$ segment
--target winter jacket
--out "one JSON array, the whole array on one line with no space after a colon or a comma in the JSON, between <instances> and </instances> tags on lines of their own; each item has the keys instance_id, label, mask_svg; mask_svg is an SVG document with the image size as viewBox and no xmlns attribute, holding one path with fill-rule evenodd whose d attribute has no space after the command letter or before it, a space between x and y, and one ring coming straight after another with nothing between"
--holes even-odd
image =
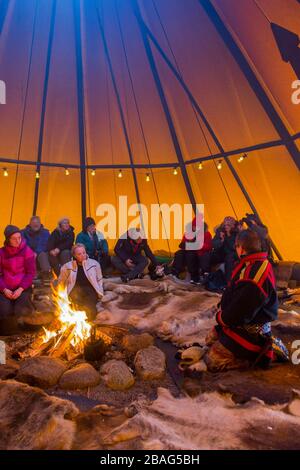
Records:
<instances>
[{"instance_id":1,"label":"winter jacket","mask_svg":"<svg viewBox=\"0 0 300 470\"><path fill-rule=\"evenodd\" d=\"M266 339L259 331L267 324L272 321L276 320L278 312L278 301L275 283L275 277L273 271L272 266L267 258L267 253L255 253L243 257L234 269L232 275L231 280L221 299L220 308L217 314L216 318L218 325L216 329L218 333L219 340L223 345L237 356L246 359L254 359L261 351L265 343ZM272 351L268 351L268 355L272 356Z\"/></svg>"},{"instance_id":2,"label":"winter jacket","mask_svg":"<svg viewBox=\"0 0 300 470\"><path fill-rule=\"evenodd\" d=\"M42 252L46 252L47 250L47 245L50 234L49 230L45 229L42 224L40 230L34 232L28 224L24 230L22 230L22 234L27 243L27 244L36 254L40 254Z\"/></svg>"},{"instance_id":3,"label":"winter jacket","mask_svg":"<svg viewBox=\"0 0 300 470\"><path fill-rule=\"evenodd\" d=\"M204 232L203 244L201 248L196 250L198 255L201 256L212 251L212 237L209 231ZM184 235L182 240L179 246L180 248L185 250L186 248L186 244L187 242L192 243L190 242L195 241L195 237L193 240L187 239L186 235Z\"/></svg>"},{"instance_id":4,"label":"winter jacket","mask_svg":"<svg viewBox=\"0 0 300 470\"><path fill-rule=\"evenodd\" d=\"M31 287L36 273L35 253L31 249L26 243L27 242L23 239L19 247L16 248L6 245L0 249L0 291L3 292L5 288L13 291L21 287L25 290Z\"/></svg>"},{"instance_id":5,"label":"winter jacket","mask_svg":"<svg viewBox=\"0 0 300 470\"><path fill-rule=\"evenodd\" d=\"M214 251L221 252L223 253L224 257L228 255L232 254L236 252L235 245L236 238L238 234L238 230L233 230L229 236L225 234L224 241L221 238L221 232L223 231L222 227L221 227L217 229L216 234L212 240L212 244Z\"/></svg>"},{"instance_id":6,"label":"winter jacket","mask_svg":"<svg viewBox=\"0 0 300 470\"><path fill-rule=\"evenodd\" d=\"M134 263L137 258L141 256L143 251L148 259L149 258L151 262L156 267L158 263L148 244L146 239L142 239L138 242L132 239L127 234L127 238L120 238L117 243L114 250L117 256L124 262L130 258Z\"/></svg>"},{"instance_id":7,"label":"winter jacket","mask_svg":"<svg viewBox=\"0 0 300 470\"><path fill-rule=\"evenodd\" d=\"M102 273L100 265L98 262L89 258L82 263L85 275L95 290L99 298L102 298L103 294L103 286ZM57 282L59 284L61 283L67 290L68 296L76 284L77 273L78 269L76 260L74 260L63 265Z\"/></svg>"},{"instance_id":8,"label":"winter jacket","mask_svg":"<svg viewBox=\"0 0 300 470\"><path fill-rule=\"evenodd\" d=\"M80 243L84 245L86 249L86 251L89 257L95 259L101 258L101 254L103 257L103 255L108 253L108 246L106 240L102 239L100 241L96 232L91 238L87 231L82 231L77 235L76 239L76 243Z\"/></svg>"},{"instance_id":9,"label":"winter jacket","mask_svg":"<svg viewBox=\"0 0 300 470\"><path fill-rule=\"evenodd\" d=\"M57 248L61 251L66 250L71 250L72 246L73 246L75 237L74 232L74 228L72 227L67 231L63 232L58 226L51 234L48 240L47 247L47 251L51 252L50 251Z\"/></svg>"},{"instance_id":10,"label":"winter jacket","mask_svg":"<svg viewBox=\"0 0 300 470\"><path fill-rule=\"evenodd\" d=\"M107 240L105 239L103 233L99 231L96 231L97 235L100 245L100 250L101 254L106 255L110 254L109 253L109 248Z\"/></svg>"},{"instance_id":11,"label":"winter jacket","mask_svg":"<svg viewBox=\"0 0 300 470\"><path fill-rule=\"evenodd\" d=\"M95 232L91 238L87 231L82 231L77 235L76 239L76 243L80 243L84 245L87 253L90 258L97 259L100 247L99 241L97 236Z\"/></svg>"}]
</instances>

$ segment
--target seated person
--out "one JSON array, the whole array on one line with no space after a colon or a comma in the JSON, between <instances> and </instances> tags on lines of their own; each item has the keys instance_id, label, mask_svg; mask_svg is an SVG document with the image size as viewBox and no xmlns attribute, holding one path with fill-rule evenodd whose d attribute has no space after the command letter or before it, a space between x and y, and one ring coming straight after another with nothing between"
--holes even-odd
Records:
<instances>
[{"instance_id":1,"label":"seated person","mask_svg":"<svg viewBox=\"0 0 300 470\"><path fill-rule=\"evenodd\" d=\"M208 368L213 371L248 367L254 364L266 366L277 356L283 359L288 359L287 350L279 339L272 337L270 322L277 320L278 308L278 301L273 270L271 265L267 258L267 254L261 251L261 241L258 234L248 229L240 232L237 236L236 243L236 250L240 260L233 272L231 280L222 297L219 310L216 316L217 324L206 339L207 345L211 346L205 357Z\"/></svg>"},{"instance_id":2,"label":"seated person","mask_svg":"<svg viewBox=\"0 0 300 470\"><path fill-rule=\"evenodd\" d=\"M93 320L96 316L97 310L100 306L100 302L103 295L103 285L101 268L99 263L95 260L89 258L86 252L85 246L82 244L75 244L72 248L72 252L73 260L63 265L58 278L54 283L55 287L62 283L63 287L67 289L67 293L70 300L76 309L79 310L85 311L89 320Z\"/></svg>"},{"instance_id":3,"label":"seated person","mask_svg":"<svg viewBox=\"0 0 300 470\"><path fill-rule=\"evenodd\" d=\"M145 269L150 261L149 271L151 275L155 273L159 275L161 267L160 267L145 238L143 238L140 229L131 229L123 236L119 239L114 249L116 256L112 257L111 262L116 269L122 273L121 278L123 282L127 282L132 279L141 278ZM144 252L145 256L141 253Z\"/></svg>"},{"instance_id":4,"label":"seated person","mask_svg":"<svg viewBox=\"0 0 300 470\"><path fill-rule=\"evenodd\" d=\"M100 263L102 271L103 272L105 268L109 267L110 262L109 264L108 246L107 242L99 231L97 234L95 221L92 217L87 217L84 222L83 227L83 231L78 234L76 238L76 243L80 243L84 245L89 258L97 260Z\"/></svg>"},{"instance_id":5,"label":"seated person","mask_svg":"<svg viewBox=\"0 0 300 470\"><path fill-rule=\"evenodd\" d=\"M47 250L47 245L50 233L41 223L39 216L32 216L30 221L26 228L22 230L22 234L27 244L36 254L36 261L38 270L42 278L47 279L51 278L51 268L49 260L49 256Z\"/></svg>"},{"instance_id":6,"label":"seated person","mask_svg":"<svg viewBox=\"0 0 300 470\"><path fill-rule=\"evenodd\" d=\"M32 287L32 283L36 273L36 267L35 254L22 238L21 232L18 227L9 224L4 231L5 239L4 245L0 250L0 318L3 319L12 315L23 316L33 313L34 309L31 299Z\"/></svg>"},{"instance_id":7,"label":"seated person","mask_svg":"<svg viewBox=\"0 0 300 470\"><path fill-rule=\"evenodd\" d=\"M70 220L67 218L62 218L58 223L58 227L52 232L48 240L47 246L47 250L49 254L49 259L51 267L52 267L57 275L59 275L60 267L66 263L71 260L71 251L74 241L74 228L70 224Z\"/></svg>"},{"instance_id":8,"label":"seated person","mask_svg":"<svg viewBox=\"0 0 300 470\"><path fill-rule=\"evenodd\" d=\"M196 221L196 216L192 222L192 231L189 233L185 233L179 246L180 250L175 253L175 255L172 267L172 274L179 278L179 275L186 267L191 277L191 284L199 284L202 276L210 270L210 255L212 248L212 237L209 231L206 223L204 223L204 235L202 247L197 249L188 249L187 242L195 242L197 238ZM198 229L198 233L203 229L202 228Z\"/></svg>"},{"instance_id":9,"label":"seated person","mask_svg":"<svg viewBox=\"0 0 300 470\"><path fill-rule=\"evenodd\" d=\"M225 218L222 224L216 230L215 236L212 241L213 250L211 254L210 264L213 265L224 263L225 267L225 276L227 283L230 279L234 265L238 259L235 248L235 243L236 237L239 231L239 224L234 218L229 216Z\"/></svg>"},{"instance_id":10,"label":"seated person","mask_svg":"<svg viewBox=\"0 0 300 470\"><path fill-rule=\"evenodd\" d=\"M271 261L273 258L271 245L271 241L269 235L268 229L259 219L255 214L249 214L247 213L245 218L243 218L241 222L245 224L249 229L254 231L257 232L261 239L262 247L262 251L268 253L268 256Z\"/></svg>"}]
</instances>

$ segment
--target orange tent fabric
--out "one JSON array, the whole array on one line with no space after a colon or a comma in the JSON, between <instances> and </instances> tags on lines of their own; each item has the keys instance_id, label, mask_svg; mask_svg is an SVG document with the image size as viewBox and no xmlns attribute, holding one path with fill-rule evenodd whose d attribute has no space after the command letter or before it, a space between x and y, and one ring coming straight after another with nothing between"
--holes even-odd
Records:
<instances>
[{"instance_id":1,"label":"orange tent fabric","mask_svg":"<svg viewBox=\"0 0 300 470\"><path fill-rule=\"evenodd\" d=\"M300 133L300 105L292 102L293 84L300 79L297 74L297 46L292 46L299 34L300 5L297 0L97 0L0 0L0 80L6 84L6 105L0 105L0 163L9 176L0 176L0 233L9 222L22 226L27 224L35 206L45 225L52 230L61 216L68 214L77 231L81 229L83 185L85 189L84 211L98 220L97 208L102 202L117 205L119 195L127 195L130 204L139 201L149 207L152 203L189 204L191 191L197 203L205 204L205 217L211 230L228 214L241 218L250 211L249 198L267 227L273 240L284 259L300 260L300 220L299 211L300 189L299 165ZM184 82L204 115L199 116L185 90L148 34L147 39L165 97L183 160L179 161L142 34L147 28ZM216 26L217 17L248 65L286 131L288 139L283 139L249 79ZM271 26L276 24L290 40L291 57L285 56ZM166 241L162 238L152 241L152 248L175 252L179 240ZM238 177L234 176L216 142L220 144ZM237 159L245 153L248 157L240 164ZM241 189L241 182L248 195L248 201ZM218 160L222 160L222 170L217 169ZM137 7L143 22L138 22ZM175 166L179 174L172 174ZM122 167L122 178L117 177ZM204 169L198 169L200 160ZM116 240L110 239L111 248ZM213 18L208 12L215 11Z\"/></svg>"}]
</instances>

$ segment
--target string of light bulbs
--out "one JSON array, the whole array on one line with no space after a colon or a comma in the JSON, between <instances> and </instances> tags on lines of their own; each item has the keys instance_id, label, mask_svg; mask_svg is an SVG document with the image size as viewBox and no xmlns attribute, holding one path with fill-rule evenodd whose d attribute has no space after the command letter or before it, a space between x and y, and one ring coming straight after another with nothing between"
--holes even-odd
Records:
<instances>
[{"instance_id":1,"label":"string of light bulbs","mask_svg":"<svg viewBox=\"0 0 300 470\"><path fill-rule=\"evenodd\" d=\"M243 154L237 158L237 162L242 163L248 156L247 154ZM198 170L202 171L203 169L204 171L205 166L204 162L200 161L197 165ZM6 166L2 169L3 173L3 177L9 177L9 170ZM221 171L223 167L223 161L221 158L217 163L217 168L220 172ZM177 166L172 169L172 173L175 177L176 176L178 175L180 170ZM65 176L70 176L71 172L69 168L67 166L64 170ZM123 178L124 174L123 170L119 168L118 174L118 178ZM90 170L90 174L92 177L96 176L96 170L95 168ZM151 180L150 173L146 172L146 181L148 182ZM35 173L35 177L36 179L40 179L40 171L36 171ZM169 171L169 169L164 169L160 171ZM46 169L50 170L49 168Z\"/></svg>"}]
</instances>

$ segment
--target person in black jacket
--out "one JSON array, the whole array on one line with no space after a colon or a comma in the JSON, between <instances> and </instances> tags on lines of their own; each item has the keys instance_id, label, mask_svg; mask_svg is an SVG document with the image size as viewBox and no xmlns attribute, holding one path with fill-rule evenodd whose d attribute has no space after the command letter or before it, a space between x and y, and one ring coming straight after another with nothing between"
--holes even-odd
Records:
<instances>
[{"instance_id":1,"label":"person in black jacket","mask_svg":"<svg viewBox=\"0 0 300 470\"><path fill-rule=\"evenodd\" d=\"M128 282L128 281L142 276L143 271L147 266L150 259L149 273L151 273L156 271L158 267L158 263L148 244L146 239L141 236L139 228L134 230L130 230L118 240L114 249L116 256L112 257L111 262L116 269L122 273L121 278L123 282ZM141 253L144 252L145 256Z\"/></svg>"},{"instance_id":2,"label":"person in black jacket","mask_svg":"<svg viewBox=\"0 0 300 470\"><path fill-rule=\"evenodd\" d=\"M225 277L227 282L230 280L234 264L238 259L238 257L235 248L235 243L236 237L239 232L239 225L237 221L232 217L228 216L224 220L220 227L217 228L215 236L212 241L213 250L211 256L210 262L212 266L220 263L224 263L225 271Z\"/></svg>"},{"instance_id":3,"label":"person in black jacket","mask_svg":"<svg viewBox=\"0 0 300 470\"><path fill-rule=\"evenodd\" d=\"M50 263L56 274L59 275L60 271L60 267L71 260L71 250L74 243L74 228L70 224L69 218L63 218L58 222L58 226L51 234L48 240L47 248L49 253L49 257Z\"/></svg>"},{"instance_id":4,"label":"person in black jacket","mask_svg":"<svg viewBox=\"0 0 300 470\"><path fill-rule=\"evenodd\" d=\"M282 342L277 338L272 337L271 330L271 322L277 319L278 311L278 301L274 275L272 266L268 259L268 254L261 251L261 240L258 234L250 229L241 231L237 236L236 243L236 250L240 260L234 268L230 282L223 295L220 304L220 308L215 316L217 324L208 336L206 340L207 345L211 347L205 357L208 368L213 371L248 367L253 364L266 366L275 358L288 359L288 353Z\"/></svg>"}]
</instances>

